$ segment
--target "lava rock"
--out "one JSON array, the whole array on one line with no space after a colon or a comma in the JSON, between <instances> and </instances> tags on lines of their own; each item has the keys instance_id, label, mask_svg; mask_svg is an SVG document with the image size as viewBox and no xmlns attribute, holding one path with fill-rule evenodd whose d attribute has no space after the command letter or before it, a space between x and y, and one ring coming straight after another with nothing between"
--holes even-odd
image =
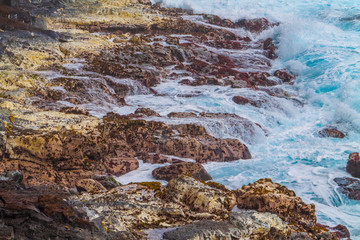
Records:
<instances>
[{"instance_id":1,"label":"lava rock","mask_svg":"<svg viewBox=\"0 0 360 240\"><path fill-rule=\"evenodd\" d=\"M353 177L360 178L360 164L359 153L355 152L349 155L349 159L347 163L346 170L349 174L350 173Z\"/></svg>"},{"instance_id":2,"label":"lava rock","mask_svg":"<svg viewBox=\"0 0 360 240\"><path fill-rule=\"evenodd\" d=\"M170 181L171 179L180 175L189 175L189 174L195 178L196 179L205 181L209 180L213 179L212 178L201 164L197 163L189 162L183 162L181 163L173 164L169 166L166 166L155 169L152 173L155 179L162 180Z\"/></svg>"}]
</instances>

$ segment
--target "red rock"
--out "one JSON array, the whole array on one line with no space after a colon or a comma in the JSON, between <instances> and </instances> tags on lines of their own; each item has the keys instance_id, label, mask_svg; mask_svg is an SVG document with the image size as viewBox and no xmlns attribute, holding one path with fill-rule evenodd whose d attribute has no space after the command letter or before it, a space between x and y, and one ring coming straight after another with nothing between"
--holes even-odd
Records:
<instances>
[{"instance_id":1,"label":"red rock","mask_svg":"<svg viewBox=\"0 0 360 240\"><path fill-rule=\"evenodd\" d=\"M248 30L255 33L259 33L267 29L272 25L267 19L263 18L257 18L253 19L244 19L237 22L236 23L237 26L240 27L244 27Z\"/></svg>"},{"instance_id":2,"label":"red rock","mask_svg":"<svg viewBox=\"0 0 360 240\"><path fill-rule=\"evenodd\" d=\"M274 76L278 77L280 79L284 82L289 82L295 78L296 77L286 71L285 69L285 71L277 70L276 72L275 70Z\"/></svg>"},{"instance_id":3,"label":"red rock","mask_svg":"<svg viewBox=\"0 0 360 240\"><path fill-rule=\"evenodd\" d=\"M273 42L273 39L271 38L269 38L265 40L263 45L263 49L267 51L265 55L266 56L271 59L276 59L278 57L276 53L276 49L277 49Z\"/></svg>"},{"instance_id":4,"label":"red rock","mask_svg":"<svg viewBox=\"0 0 360 240\"><path fill-rule=\"evenodd\" d=\"M349 173L354 177L360 178L360 166L359 153L355 152L349 155L349 159L347 163L346 170Z\"/></svg>"},{"instance_id":5,"label":"red rock","mask_svg":"<svg viewBox=\"0 0 360 240\"><path fill-rule=\"evenodd\" d=\"M180 175L189 175L189 174L196 179L205 181L210 180L213 178L210 176L202 165L198 163L188 162L183 162L181 163L173 164L169 166L161 167L154 170L153 169L152 175L153 175L155 179L162 180L170 181L171 179L176 177Z\"/></svg>"}]
</instances>

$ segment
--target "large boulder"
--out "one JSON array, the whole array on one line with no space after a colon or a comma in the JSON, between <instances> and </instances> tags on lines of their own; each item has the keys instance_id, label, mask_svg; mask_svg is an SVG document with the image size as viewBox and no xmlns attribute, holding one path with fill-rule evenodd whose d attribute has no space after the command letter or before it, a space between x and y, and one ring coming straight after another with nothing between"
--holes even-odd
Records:
<instances>
[{"instance_id":1,"label":"large boulder","mask_svg":"<svg viewBox=\"0 0 360 240\"><path fill-rule=\"evenodd\" d=\"M166 198L174 202L186 205L192 210L199 212L204 212L221 214L222 213L226 214L235 206L236 202L234 193L228 190L220 184L206 183L201 182L191 177L185 176L180 176L171 180L166 187L165 194Z\"/></svg>"},{"instance_id":2,"label":"large boulder","mask_svg":"<svg viewBox=\"0 0 360 240\"><path fill-rule=\"evenodd\" d=\"M155 169L152 173L155 179L162 180L170 181L171 179L176 177L180 175L190 175L194 177L196 179L205 181L209 180L213 179L212 178L201 164L192 162L183 162L181 163L173 164L169 166L166 166Z\"/></svg>"},{"instance_id":3,"label":"large boulder","mask_svg":"<svg viewBox=\"0 0 360 240\"><path fill-rule=\"evenodd\" d=\"M246 209L253 209L262 212L268 212L276 214L285 221L291 224L308 229L314 227L316 223L315 206L316 205L304 203L301 198L296 196L295 192L277 183L273 183L271 179L261 179L248 185L245 185L237 190L237 203L239 208Z\"/></svg>"},{"instance_id":4,"label":"large boulder","mask_svg":"<svg viewBox=\"0 0 360 240\"><path fill-rule=\"evenodd\" d=\"M349 174L350 173L353 177L360 178L360 164L359 153L355 152L349 155L349 159L347 163L346 170Z\"/></svg>"}]
</instances>

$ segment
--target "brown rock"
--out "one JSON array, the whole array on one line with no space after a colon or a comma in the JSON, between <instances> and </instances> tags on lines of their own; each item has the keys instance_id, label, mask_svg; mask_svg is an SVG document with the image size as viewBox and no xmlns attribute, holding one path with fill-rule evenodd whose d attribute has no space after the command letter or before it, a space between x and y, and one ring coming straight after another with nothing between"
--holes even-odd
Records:
<instances>
[{"instance_id":1,"label":"brown rock","mask_svg":"<svg viewBox=\"0 0 360 240\"><path fill-rule=\"evenodd\" d=\"M104 162L105 168L106 168L108 173L113 175L118 176L122 175L126 173L134 170L138 168L139 166L138 160L134 159L136 158L120 157L116 157L114 158L106 158Z\"/></svg>"},{"instance_id":2,"label":"brown rock","mask_svg":"<svg viewBox=\"0 0 360 240\"><path fill-rule=\"evenodd\" d=\"M76 187L79 192L83 192L83 191L91 193L104 192L106 191L106 188L99 182L93 179L81 179L76 182Z\"/></svg>"},{"instance_id":3,"label":"brown rock","mask_svg":"<svg viewBox=\"0 0 360 240\"><path fill-rule=\"evenodd\" d=\"M267 51L266 52L265 56L266 56L271 59L276 59L278 57L276 53L276 49L277 49L273 42L273 39L271 38L267 38L269 39L266 39L263 45L263 49Z\"/></svg>"},{"instance_id":4,"label":"brown rock","mask_svg":"<svg viewBox=\"0 0 360 240\"><path fill-rule=\"evenodd\" d=\"M263 18L257 18L253 19L244 19L237 22L236 21L236 25L240 27L244 27L248 30L255 33L259 33L267 29L272 25L267 19Z\"/></svg>"},{"instance_id":5,"label":"brown rock","mask_svg":"<svg viewBox=\"0 0 360 240\"><path fill-rule=\"evenodd\" d=\"M162 180L170 181L171 179L176 177L180 175L189 175L189 174L195 178L196 179L205 181L210 180L213 178L210 176L202 165L198 163L186 162L182 162L184 163L171 164L173 165L158 168L154 170L153 169L152 175L153 175L155 179Z\"/></svg>"},{"instance_id":6,"label":"brown rock","mask_svg":"<svg viewBox=\"0 0 360 240\"><path fill-rule=\"evenodd\" d=\"M349 159L347 163L346 170L349 173L354 177L360 178L360 164L359 153L355 152L349 155Z\"/></svg>"},{"instance_id":7,"label":"brown rock","mask_svg":"<svg viewBox=\"0 0 360 240\"><path fill-rule=\"evenodd\" d=\"M158 113L153 110L149 108L138 108L135 112L135 114L137 114L145 116L153 116L160 117L160 115Z\"/></svg>"},{"instance_id":8,"label":"brown rock","mask_svg":"<svg viewBox=\"0 0 360 240\"><path fill-rule=\"evenodd\" d=\"M115 177L104 175L96 175L98 176L94 176L91 178L97 181L108 190L112 189L116 187L120 186L122 185L113 178Z\"/></svg>"},{"instance_id":9,"label":"brown rock","mask_svg":"<svg viewBox=\"0 0 360 240\"><path fill-rule=\"evenodd\" d=\"M274 76L278 77L280 79L284 82L289 82L295 78L296 77L286 71L276 70L274 74Z\"/></svg>"},{"instance_id":10,"label":"brown rock","mask_svg":"<svg viewBox=\"0 0 360 240\"><path fill-rule=\"evenodd\" d=\"M189 118L196 117L198 116L194 113L190 112L172 112L167 115L167 116L171 118Z\"/></svg>"},{"instance_id":11,"label":"brown rock","mask_svg":"<svg viewBox=\"0 0 360 240\"><path fill-rule=\"evenodd\" d=\"M233 100L236 104L242 105L249 104L253 106L258 107L259 105L258 103L247 98L240 96L235 96L234 95Z\"/></svg>"},{"instance_id":12,"label":"brown rock","mask_svg":"<svg viewBox=\"0 0 360 240\"><path fill-rule=\"evenodd\" d=\"M268 212L276 214L283 220L300 228L309 229L313 228L316 223L315 206L312 204L305 204L300 198L296 196L294 192L277 183L273 183L270 179L261 179L253 183L242 187L237 190L237 199L238 207L242 209L253 209L262 212Z\"/></svg>"},{"instance_id":13,"label":"brown rock","mask_svg":"<svg viewBox=\"0 0 360 240\"><path fill-rule=\"evenodd\" d=\"M60 112L71 114L77 114L86 115L90 115L88 111L82 108L78 107L64 107L60 109Z\"/></svg>"},{"instance_id":14,"label":"brown rock","mask_svg":"<svg viewBox=\"0 0 360 240\"><path fill-rule=\"evenodd\" d=\"M191 210L199 212L217 213L218 214L228 213L236 205L235 200L236 201L234 193L228 190L223 186L221 184L217 184L218 188L211 186L211 184L205 184L191 177L185 176L184 175L171 179L166 187L165 194L166 198L177 203L184 204L190 207Z\"/></svg>"},{"instance_id":15,"label":"brown rock","mask_svg":"<svg viewBox=\"0 0 360 240\"><path fill-rule=\"evenodd\" d=\"M327 128L320 130L318 134L320 137L324 137L341 138L345 138L346 136L345 134L338 130L334 128Z\"/></svg>"}]
</instances>

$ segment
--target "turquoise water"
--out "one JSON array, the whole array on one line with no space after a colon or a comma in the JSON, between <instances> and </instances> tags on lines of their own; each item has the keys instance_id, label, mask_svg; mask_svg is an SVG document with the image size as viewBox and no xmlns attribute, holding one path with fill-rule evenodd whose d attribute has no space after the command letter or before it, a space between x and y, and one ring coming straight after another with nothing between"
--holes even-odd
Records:
<instances>
[{"instance_id":1,"label":"turquoise water","mask_svg":"<svg viewBox=\"0 0 360 240\"><path fill-rule=\"evenodd\" d=\"M360 239L360 203L349 199L337 191L336 185L333 181L334 177L350 176L344 171L349 153L360 150L360 1L338 0L320 0L316 1L302 0L260 0L256 1L250 0L162 0L163 4L170 7L190 8L200 13L210 13L234 20L244 18L265 17L273 21L277 21L282 24L256 37L274 37L277 43L279 58L273 63L274 67L286 67L298 75L296 83L292 86L280 86L304 103L303 107L287 99L270 98L262 108L235 105L231 100L234 95L252 96L258 98L267 97L251 90L209 86L195 88L202 94L192 99L177 98L175 94L193 92L194 88L184 86L180 87L176 83L165 82L156 88L158 92L168 94L161 99L154 96L128 96L127 101L130 105L150 107L164 115L173 111L218 112L234 113L259 123L268 130L268 137L258 131L250 139L246 138L246 132L241 131L242 125L237 128L228 123L203 122L210 133L219 137L236 137L247 143L253 155L253 160L228 163L208 163L206 167L214 179L232 188L236 188L264 177L268 177L291 188L308 203L315 203L319 223L333 226L340 223L348 227L353 239ZM324 126L334 126L348 134L344 139L319 138L316 133Z\"/></svg>"}]
</instances>

